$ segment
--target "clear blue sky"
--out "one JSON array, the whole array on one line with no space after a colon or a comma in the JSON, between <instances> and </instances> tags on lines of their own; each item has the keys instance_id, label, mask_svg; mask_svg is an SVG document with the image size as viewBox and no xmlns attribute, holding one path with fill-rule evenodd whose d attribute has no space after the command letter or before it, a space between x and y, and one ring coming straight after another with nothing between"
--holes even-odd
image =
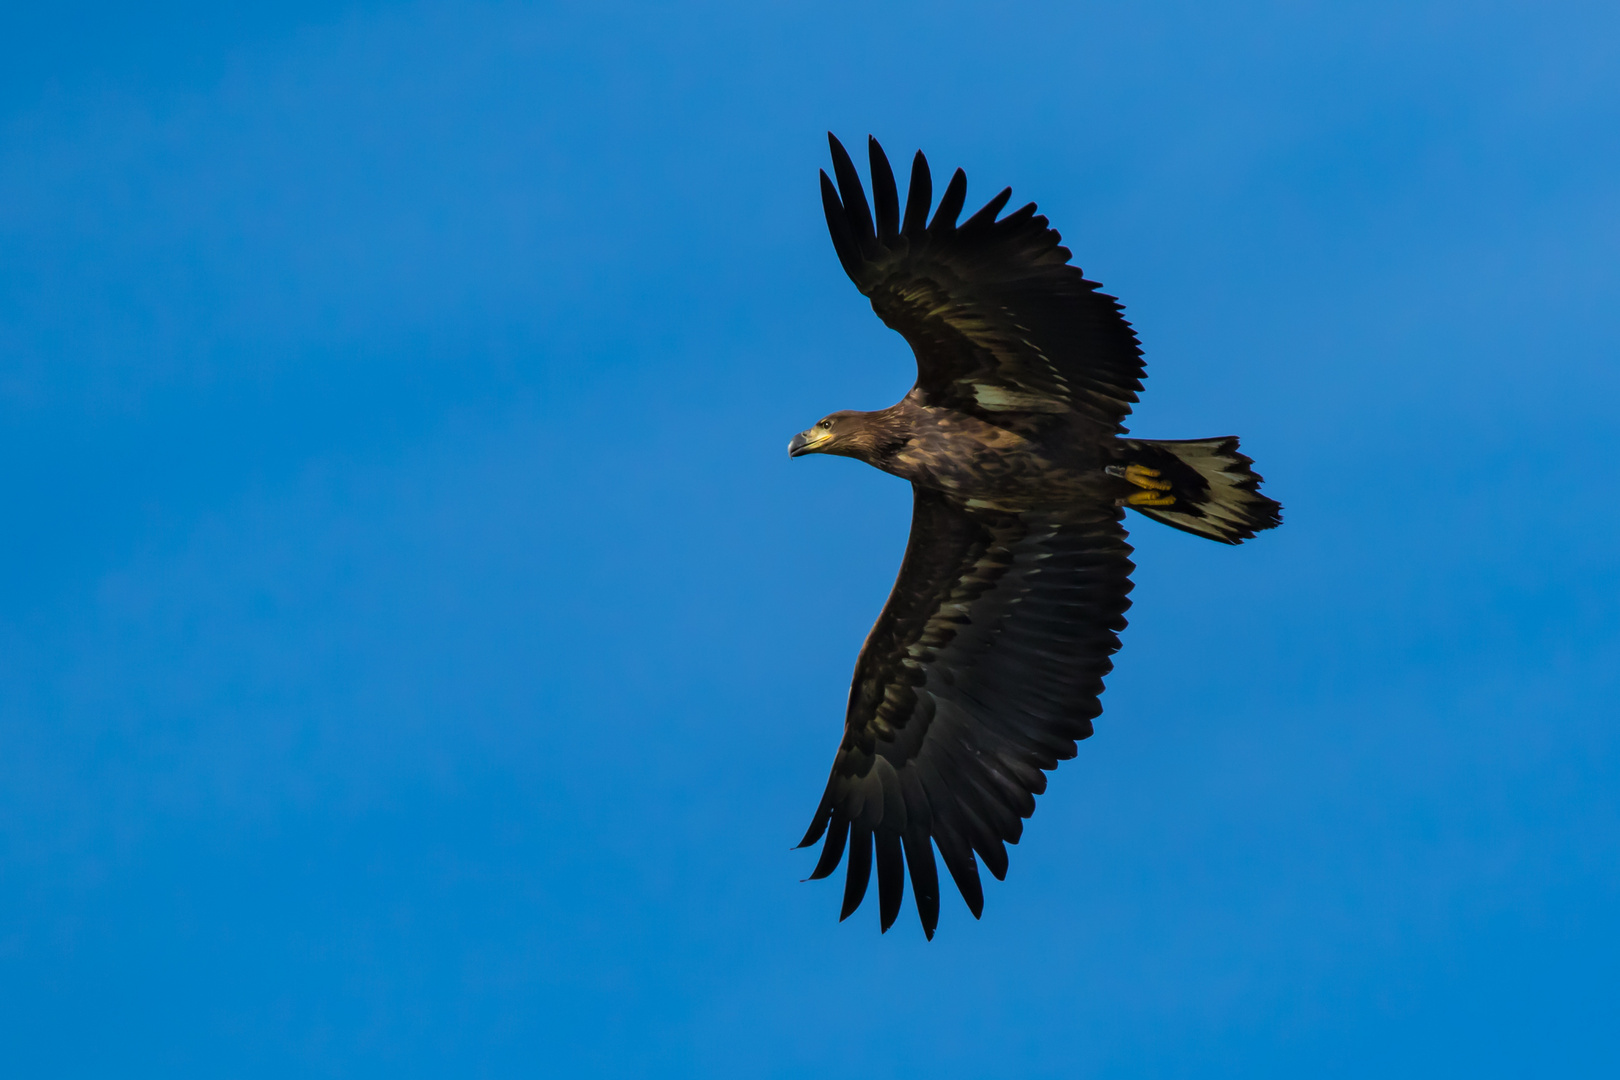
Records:
<instances>
[{"instance_id":1,"label":"clear blue sky","mask_svg":"<svg viewBox=\"0 0 1620 1080\"><path fill-rule=\"evenodd\" d=\"M1620 505L1615 476L1620 354L1620 9L1612 3L1287 3L339 5L10 5L0 20L0 1049L8 1077L1358 1077L1615 1076L1620 1005ZM1095 737L1060 769L978 924L952 894L930 945L909 910L881 937L874 903L839 925L837 884L803 882L814 855L796 851L836 747L852 659L899 563L910 506L904 484L846 459L787 460L786 438L830 409L886 406L911 384L910 356L840 273L815 192L828 129L968 170L971 202L1007 185L1048 212L1088 272L1122 297L1145 342L1151 379L1133 430L1149 438L1239 434L1288 512L1283 529L1231 550L1137 520L1137 600Z\"/></svg>"}]
</instances>

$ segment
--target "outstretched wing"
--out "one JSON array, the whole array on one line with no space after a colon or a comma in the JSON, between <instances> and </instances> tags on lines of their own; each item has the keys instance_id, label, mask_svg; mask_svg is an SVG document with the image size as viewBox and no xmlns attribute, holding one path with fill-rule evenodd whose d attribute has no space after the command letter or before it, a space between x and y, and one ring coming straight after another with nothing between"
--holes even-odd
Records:
<instances>
[{"instance_id":1,"label":"outstretched wing","mask_svg":"<svg viewBox=\"0 0 1620 1080\"><path fill-rule=\"evenodd\" d=\"M915 156L903 219L892 169L876 140L869 143L875 223L853 163L837 139L829 135L837 187L822 171L821 188L829 231L843 267L885 323L903 335L914 349L918 370L917 387L928 404L948 405L1005 424L1019 414L1074 413L1106 434L1119 433L1141 386L1144 370L1138 343L1116 300L1069 262L1070 252L1033 203L996 220L1012 193L1007 188L966 221L956 224L966 197L966 176L957 169L929 223L933 184L922 152Z\"/></svg>"},{"instance_id":2,"label":"outstretched wing","mask_svg":"<svg viewBox=\"0 0 1620 1080\"><path fill-rule=\"evenodd\" d=\"M843 738L820 807L800 847L827 838L812 878L826 877L838 867L847 843L850 855L841 919L853 912L867 892L875 849L882 927L886 931L899 912L907 863L920 918L930 938L938 921L939 895L935 846L976 918L984 904L975 853L999 880L1007 870L1005 843L1016 843L1052 768L1076 753L1075 741L1089 736L1128 604L1132 566L1119 511L1111 507L1068 514L984 512L966 509L939 493L917 487L909 544L896 584L857 661Z\"/></svg>"}]
</instances>

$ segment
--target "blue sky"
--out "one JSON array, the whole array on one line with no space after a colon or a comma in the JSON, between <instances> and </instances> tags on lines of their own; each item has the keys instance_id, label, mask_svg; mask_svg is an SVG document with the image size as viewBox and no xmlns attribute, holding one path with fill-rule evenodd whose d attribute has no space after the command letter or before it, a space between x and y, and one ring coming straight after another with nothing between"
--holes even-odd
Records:
<instances>
[{"instance_id":1,"label":"blue sky","mask_svg":"<svg viewBox=\"0 0 1620 1080\"><path fill-rule=\"evenodd\" d=\"M7 506L0 574L0 1049L11 1076L1287 1077L1612 1075L1620 943L1620 627L1615 480L1620 214L1620 9L1595 3L340 5L59 4L0 15L0 445ZM910 357L840 273L815 194L828 129L967 170L974 205L1007 183L1050 215L1086 270L1122 298L1145 343L1151 379L1132 430L1149 438L1239 434L1288 512L1283 529L1231 550L1138 520L1136 603L1096 736L1060 769L978 924L953 894L930 945L909 910L881 937L874 903L839 925L837 885L803 882L814 855L795 851L835 750L852 660L899 564L910 506L903 484L849 460L787 460L786 438L828 410L886 406L911 384Z\"/></svg>"}]
</instances>

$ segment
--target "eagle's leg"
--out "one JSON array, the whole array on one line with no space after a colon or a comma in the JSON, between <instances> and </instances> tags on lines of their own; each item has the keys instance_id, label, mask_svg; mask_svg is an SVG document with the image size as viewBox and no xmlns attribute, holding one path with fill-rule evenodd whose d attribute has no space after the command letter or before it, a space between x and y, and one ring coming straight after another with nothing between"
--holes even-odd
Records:
<instances>
[{"instance_id":1,"label":"eagle's leg","mask_svg":"<svg viewBox=\"0 0 1620 1080\"><path fill-rule=\"evenodd\" d=\"M1121 477L1133 485L1144 490L1131 493L1122 500L1123 505L1138 507L1159 507L1173 505L1177 499L1169 494L1172 484L1168 481L1160 479L1161 471L1130 463L1122 469L1116 466L1106 469L1109 474Z\"/></svg>"}]
</instances>

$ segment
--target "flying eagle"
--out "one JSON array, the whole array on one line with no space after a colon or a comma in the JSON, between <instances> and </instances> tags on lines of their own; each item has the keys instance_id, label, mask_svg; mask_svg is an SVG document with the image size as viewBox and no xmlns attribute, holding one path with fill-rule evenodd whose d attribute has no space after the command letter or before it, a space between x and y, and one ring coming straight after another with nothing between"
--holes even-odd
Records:
<instances>
[{"instance_id":1,"label":"flying eagle","mask_svg":"<svg viewBox=\"0 0 1620 1080\"><path fill-rule=\"evenodd\" d=\"M1233 437L1175 441L1128 439L1122 422L1138 399L1145 370L1137 340L1117 301L1087 279L1033 203L1000 218L1010 187L961 224L967 177L958 168L929 220L933 186L926 159L916 153L903 215L891 166L876 140L869 141L873 213L848 152L829 134L836 184L821 172L821 194L833 245L844 269L884 323L904 336L916 354L917 382L899 403L876 412L837 411L791 439L789 455L832 454L855 458L913 483L914 507L909 541L896 583L856 662L842 739L824 795L800 847L827 838L811 878L827 878L849 854L841 920L861 905L876 860L881 927L886 932L900 910L907 865L923 930L932 939L941 902L934 847L975 917L982 914L983 896L975 855L1001 880L1009 864L1004 844L1017 842L1051 771L1091 734L1133 585L1123 508L1206 538L1234 545L1280 523L1280 504L1258 493L1260 481Z\"/></svg>"}]
</instances>

